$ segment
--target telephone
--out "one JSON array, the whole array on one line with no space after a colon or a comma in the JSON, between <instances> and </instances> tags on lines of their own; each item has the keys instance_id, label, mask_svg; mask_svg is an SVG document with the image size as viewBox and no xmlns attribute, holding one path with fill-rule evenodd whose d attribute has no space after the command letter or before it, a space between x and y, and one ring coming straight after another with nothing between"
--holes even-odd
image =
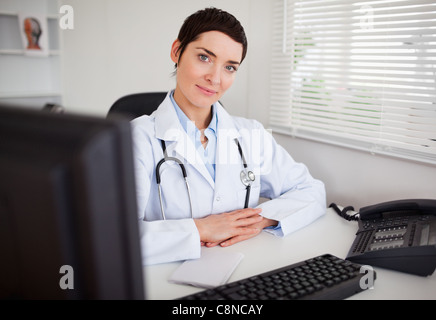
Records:
<instances>
[{"instance_id":1,"label":"telephone","mask_svg":"<svg viewBox=\"0 0 436 320\"><path fill-rule=\"evenodd\" d=\"M361 208L358 213L354 212L354 208L350 206L340 210L334 203L330 204L340 215L348 220L358 220L358 231L346 258L348 260L359 264L376 266L422 276L432 275L436 267L436 200L430 199L408 199L386 202Z\"/></svg>"}]
</instances>

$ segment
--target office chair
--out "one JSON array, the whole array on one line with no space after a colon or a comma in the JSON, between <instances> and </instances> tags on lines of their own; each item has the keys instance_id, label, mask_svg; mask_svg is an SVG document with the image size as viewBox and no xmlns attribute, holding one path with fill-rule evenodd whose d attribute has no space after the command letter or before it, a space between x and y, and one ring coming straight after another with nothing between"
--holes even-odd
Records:
<instances>
[{"instance_id":1,"label":"office chair","mask_svg":"<svg viewBox=\"0 0 436 320\"><path fill-rule=\"evenodd\" d=\"M146 92L144 93L140 93L130 94L122 97L115 101L111 107L108 112L107 117L110 117L114 115L120 115L130 120L143 115L149 115L155 110L156 110L161 103L165 98L168 92Z\"/></svg>"}]
</instances>

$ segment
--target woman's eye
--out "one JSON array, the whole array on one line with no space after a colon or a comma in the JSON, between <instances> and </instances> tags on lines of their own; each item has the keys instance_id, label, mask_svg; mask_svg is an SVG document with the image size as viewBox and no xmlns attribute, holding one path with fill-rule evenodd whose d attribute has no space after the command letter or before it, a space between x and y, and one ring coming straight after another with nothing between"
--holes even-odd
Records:
<instances>
[{"instance_id":1,"label":"woman's eye","mask_svg":"<svg viewBox=\"0 0 436 320\"><path fill-rule=\"evenodd\" d=\"M226 66L226 69L231 72L235 72L238 70L233 66Z\"/></svg>"},{"instance_id":2,"label":"woman's eye","mask_svg":"<svg viewBox=\"0 0 436 320\"><path fill-rule=\"evenodd\" d=\"M204 55L199 55L200 60L205 62L209 61L209 60L208 56Z\"/></svg>"}]
</instances>

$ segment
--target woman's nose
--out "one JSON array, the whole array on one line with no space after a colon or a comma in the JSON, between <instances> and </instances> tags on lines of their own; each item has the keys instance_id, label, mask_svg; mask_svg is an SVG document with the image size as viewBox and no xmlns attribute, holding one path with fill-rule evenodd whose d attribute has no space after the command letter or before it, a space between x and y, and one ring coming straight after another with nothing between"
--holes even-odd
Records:
<instances>
[{"instance_id":1,"label":"woman's nose","mask_svg":"<svg viewBox=\"0 0 436 320\"><path fill-rule=\"evenodd\" d=\"M220 84L221 76L219 68L218 68L214 66L210 68L209 72L206 76L206 80L213 85L218 85Z\"/></svg>"}]
</instances>

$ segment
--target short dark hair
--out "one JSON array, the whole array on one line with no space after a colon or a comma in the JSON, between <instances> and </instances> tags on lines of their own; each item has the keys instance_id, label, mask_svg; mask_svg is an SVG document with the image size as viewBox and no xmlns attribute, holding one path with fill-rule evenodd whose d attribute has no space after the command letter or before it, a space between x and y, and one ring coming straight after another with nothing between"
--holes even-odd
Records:
<instances>
[{"instance_id":1,"label":"short dark hair","mask_svg":"<svg viewBox=\"0 0 436 320\"><path fill-rule=\"evenodd\" d=\"M246 55L248 44L244 29L238 20L228 12L212 7L198 11L186 18L178 34L178 39L180 42L180 46L178 50L180 54L179 57L181 57L187 45L191 42L197 40L200 34L210 31L218 31L227 35L235 41L242 44L243 48L242 56L241 58L241 64Z\"/></svg>"}]
</instances>

